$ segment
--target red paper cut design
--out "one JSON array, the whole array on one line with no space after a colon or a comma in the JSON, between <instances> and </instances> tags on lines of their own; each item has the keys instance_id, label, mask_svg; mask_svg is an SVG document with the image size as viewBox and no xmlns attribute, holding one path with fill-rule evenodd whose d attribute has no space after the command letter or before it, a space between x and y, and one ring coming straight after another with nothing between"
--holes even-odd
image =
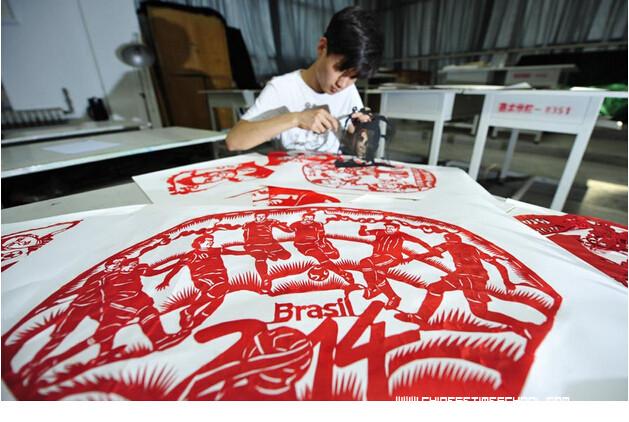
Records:
<instances>
[{"instance_id":1,"label":"red paper cut design","mask_svg":"<svg viewBox=\"0 0 629 422\"><path fill-rule=\"evenodd\" d=\"M226 199L240 197L244 195L249 195L254 206L297 206L324 203L337 203L342 202L336 198L310 190L296 189L272 186L265 186L251 191L229 197Z\"/></svg>"},{"instance_id":2,"label":"red paper cut design","mask_svg":"<svg viewBox=\"0 0 629 422\"><path fill-rule=\"evenodd\" d=\"M332 154L316 154L299 152L297 153L293 152L289 153L284 151L274 151L267 154L268 161L266 165L269 166L276 166L287 163L323 163L334 162L340 157Z\"/></svg>"},{"instance_id":3,"label":"red paper cut design","mask_svg":"<svg viewBox=\"0 0 629 422\"><path fill-rule=\"evenodd\" d=\"M235 182L239 182L257 179L264 179L272 174L273 170L258 165L254 162L246 162L236 165L215 167L206 169L201 169L187 170L173 175L167 179L168 190L171 195L183 195L206 190L211 188L224 181Z\"/></svg>"},{"instance_id":4,"label":"red paper cut design","mask_svg":"<svg viewBox=\"0 0 629 422\"><path fill-rule=\"evenodd\" d=\"M378 166L337 168L334 163L328 162L326 163L313 163L304 165L302 170L306 179L313 184L325 187L377 192L411 193L428 190L434 188L436 184L436 176L432 173L422 169L399 166L392 167Z\"/></svg>"},{"instance_id":5,"label":"red paper cut design","mask_svg":"<svg viewBox=\"0 0 629 422\"><path fill-rule=\"evenodd\" d=\"M377 192L386 192L405 193L418 192L434 188L436 184L436 175L426 170L397 165L393 167L377 166L355 167L336 167L335 162L341 157L329 154L320 154L312 155L305 153L290 154L282 151L268 153L268 166L276 166L286 163L303 163L302 171L306 179L313 184L325 187Z\"/></svg>"},{"instance_id":6,"label":"red paper cut design","mask_svg":"<svg viewBox=\"0 0 629 422\"><path fill-rule=\"evenodd\" d=\"M354 399L387 400L402 396L490 396L517 396L522 389L538 346L551 328L562 298L544 281L507 252L463 228L429 218L380 211L333 207L303 207L220 213L192 219L127 248L78 275L28 313L2 336L2 379L18 399L248 400L309 400Z\"/></svg>"},{"instance_id":7,"label":"red paper cut design","mask_svg":"<svg viewBox=\"0 0 629 422\"><path fill-rule=\"evenodd\" d=\"M1 263L2 261L1 271L4 271L18 262L23 256L28 255L44 246L52 240L56 234L63 232L77 225L80 221L76 221L59 223L43 227L21 231L2 236L1 241Z\"/></svg>"},{"instance_id":8,"label":"red paper cut design","mask_svg":"<svg viewBox=\"0 0 629 422\"><path fill-rule=\"evenodd\" d=\"M628 282L628 270L627 266L628 256L628 227L593 217L587 217L570 214L562 215L541 215L531 214L515 216L518 220L545 236L560 246L617 281L627 288Z\"/></svg>"}]
</instances>

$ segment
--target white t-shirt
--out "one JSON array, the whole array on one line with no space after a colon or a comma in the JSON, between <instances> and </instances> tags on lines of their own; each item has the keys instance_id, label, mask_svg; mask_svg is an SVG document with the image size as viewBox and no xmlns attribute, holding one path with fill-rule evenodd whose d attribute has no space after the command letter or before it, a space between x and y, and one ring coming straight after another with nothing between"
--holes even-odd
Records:
<instances>
[{"instance_id":1,"label":"white t-shirt","mask_svg":"<svg viewBox=\"0 0 629 422\"><path fill-rule=\"evenodd\" d=\"M249 120L253 121L266 119L289 112L299 112L307 109L327 106L328 110L333 116L338 118L351 113L353 108L361 109L364 105L354 84L335 94L317 93L308 86L302 78L299 70L287 74L272 78L266 85L251 108L242 116L242 120ZM284 148L295 150L314 150L323 152L336 153L339 147L339 140L336 134L331 131L321 134L298 128L293 128L281 133L279 137ZM345 117L340 122L340 127L345 124Z\"/></svg>"}]
</instances>

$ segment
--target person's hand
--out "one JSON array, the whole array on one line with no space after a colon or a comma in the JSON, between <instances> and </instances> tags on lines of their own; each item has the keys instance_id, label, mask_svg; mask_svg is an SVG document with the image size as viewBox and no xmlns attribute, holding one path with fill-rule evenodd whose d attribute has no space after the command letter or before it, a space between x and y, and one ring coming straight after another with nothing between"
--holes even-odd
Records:
<instances>
[{"instance_id":1,"label":"person's hand","mask_svg":"<svg viewBox=\"0 0 629 422\"><path fill-rule=\"evenodd\" d=\"M353 113L350 116L350 122L347 128L347 132L351 134L353 134L355 130L355 128L352 122L353 119L357 119L361 122L363 123L370 122L372 117L368 114L366 114L358 111Z\"/></svg>"},{"instance_id":2,"label":"person's hand","mask_svg":"<svg viewBox=\"0 0 629 422\"><path fill-rule=\"evenodd\" d=\"M312 131L316 133L324 133L330 130L335 132L338 131L339 124L338 120L331 115L328 111L322 108L318 108L314 109L309 109L297 113L297 122L299 128Z\"/></svg>"},{"instance_id":3,"label":"person's hand","mask_svg":"<svg viewBox=\"0 0 629 422\"><path fill-rule=\"evenodd\" d=\"M360 122L365 123L371 121L371 116L368 114L367 114L360 112L356 112L350 115L351 119L358 119Z\"/></svg>"}]
</instances>

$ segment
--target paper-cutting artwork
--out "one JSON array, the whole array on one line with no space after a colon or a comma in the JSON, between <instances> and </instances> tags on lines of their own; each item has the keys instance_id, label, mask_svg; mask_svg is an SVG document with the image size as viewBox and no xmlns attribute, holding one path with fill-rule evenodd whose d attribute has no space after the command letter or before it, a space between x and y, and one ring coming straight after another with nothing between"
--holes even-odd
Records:
<instances>
[{"instance_id":1,"label":"paper-cutting artwork","mask_svg":"<svg viewBox=\"0 0 629 422\"><path fill-rule=\"evenodd\" d=\"M276 186L263 186L256 189L246 192L230 196L224 199L232 199L246 197L250 200L251 204L255 206L296 206L326 203L338 203L342 201L332 196L320 193L310 190L285 188Z\"/></svg>"},{"instance_id":2,"label":"paper-cutting artwork","mask_svg":"<svg viewBox=\"0 0 629 422\"><path fill-rule=\"evenodd\" d=\"M154 204L178 204L200 205L215 204L222 201L225 197L252 190L264 185L269 176L273 174L274 169L266 166L266 156L254 153L250 153L199 163L134 176L133 179Z\"/></svg>"},{"instance_id":3,"label":"paper-cutting artwork","mask_svg":"<svg viewBox=\"0 0 629 422\"><path fill-rule=\"evenodd\" d=\"M193 218L126 248L79 273L22 318L2 335L2 378L17 399L250 400L308 400L355 399L386 400L405 395L424 397L462 396L519 396L535 356L535 351L550 330L562 299L547 283L508 252L464 228L435 219L390 212L332 206L225 212Z\"/></svg>"},{"instance_id":4,"label":"paper-cutting artwork","mask_svg":"<svg viewBox=\"0 0 629 422\"><path fill-rule=\"evenodd\" d=\"M436 184L436 177L428 171L416 168L376 166L362 167L343 167L339 168L333 163L316 163L304 165L302 170L307 180L316 185L331 188L338 188L372 192L391 192L400 193L419 192L434 188Z\"/></svg>"},{"instance_id":5,"label":"paper-cutting artwork","mask_svg":"<svg viewBox=\"0 0 629 422\"><path fill-rule=\"evenodd\" d=\"M601 219L570 214L560 215L525 214L514 216L520 221L543 235L555 243L614 279L626 287L628 283L628 227Z\"/></svg>"},{"instance_id":6,"label":"paper-cutting artwork","mask_svg":"<svg viewBox=\"0 0 629 422\"><path fill-rule=\"evenodd\" d=\"M481 200L494 206L497 201L488 192L461 170L457 168L412 165L394 162L378 166L354 167L344 165L350 162L336 155L277 152L266 155L248 154L141 175L133 178L154 204L201 205L219 205L258 206L264 202L257 198L245 199L253 192L271 187L314 192L322 197L333 197L342 202L352 202L364 195L375 195L386 201L391 198L410 199L421 199L441 197L460 201ZM273 206L291 206L290 201ZM310 194L308 202L315 199L315 195ZM278 201L269 200L269 204ZM330 202L326 199L320 203Z\"/></svg>"},{"instance_id":7,"label":"paper-cutting artwork","mask_svg":"<svg viewBox=\"0 0 629 422\"><path fill-rule=\"evenodd\" d=\"M1 271L4 271L19 262L21 258L30 254L36 251L53 240L54 236L71 228L80 223L80 220L53 224L48 226L25 230L8 234L1 237Z\"/></svg>"},{"instance_id":8,"label":"paper-cutting artwork","mask_svg":"<svg viewBox=\"0 0 629 422\"><path fill-rule=\"evenodd\" d=\"M268 153L266 166L281 166L282 164L295 163L300 163L304 164L311 163L326 163L333 162L340 158L338 155L319 153L318 154L298 152L300 153L293 152L289 153L284 151L274 151Z\"/></svg>"},{"instance_id":9,"label":"paper-cutting artwork","mask_svg":"<svg viewBox=\"0 0 629 422\"><path fill-rule=\"evenodd\" d=\"M254 162L247 162L234 165L213 167L205 169L200 169L186 170L175 174L168 178L167 182L168 186L168 190L171 195L184 195L196 192L207 190L225 181L234 182L240 182L266 178L273 173L273 170L258 165Z\"/></svg>"},{"instance_id":10,"label":"paper-cutting artwork","mask_svg":"<svg viewBox=\"0 0 629 422\"><path fill-rule=\"evenodd\" d=\"M335 165L337 160L343 160L336 156L329 154L310 155L306 154L292 154L278 152L269 154L267 166L280 166L286 163L302 163L301 171L307 181L320 187L336 189L345 189L369 192L385 192L406 193L419 192L431 189L436 186L436 176L427 170L399 165L388 165L357 167L344 167Z\"/></svg>"}]
</instances>

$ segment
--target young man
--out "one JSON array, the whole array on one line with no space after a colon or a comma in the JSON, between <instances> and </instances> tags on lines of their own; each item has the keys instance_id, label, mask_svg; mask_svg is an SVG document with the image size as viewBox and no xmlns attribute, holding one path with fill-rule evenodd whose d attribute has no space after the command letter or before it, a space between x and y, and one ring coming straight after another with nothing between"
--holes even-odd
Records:
<instances>
[{"instance_id":1,"label":"young man","mask_svg":"<svg viewBox=\"0 0 629 422\"><path fill-rule=\"evenodd\" d=\"M375 72L381 59L383 41L374 15L358 7L352 6L337 12L332 18L324 35L319 41L317 47L317 60L307 69L302 69L271 79L261 93L254 104L228 134L226 141L228 150L247 150L274 138L279 138L285 149L306 150L335 153L339 150L339 139L342 135L342 123L337 119L350 115L355 106L359 111L363 105L354 83L359 78L366 78ZM369 117L359 113L354 116L367 122ZM353 127L348 127L348 132L353 133Z\"/></svg>"}]
</instances>

